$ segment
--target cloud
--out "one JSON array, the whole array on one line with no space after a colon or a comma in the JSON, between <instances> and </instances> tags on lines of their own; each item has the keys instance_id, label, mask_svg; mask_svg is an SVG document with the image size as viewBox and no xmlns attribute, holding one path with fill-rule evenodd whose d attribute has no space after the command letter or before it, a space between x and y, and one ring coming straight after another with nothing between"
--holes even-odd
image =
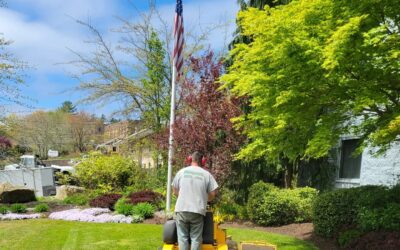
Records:
<instances>
[{"instance_id":1,"label":"cloud","mask_svg":"<svg viewBox=\"0 0 400 250\"><path fill-rule=\"evenodd\" d=\"M25 1L21 0L14 0L9 9L0 8L0 30L6 39L14 41L10 49L21 59L27 62L34 67L40 72L47 73L61 72L64 66L57 65L57 63L69 61L73 56L66 48L83 49L85 45L83 42L87 37L86 31L79 26L74 20L74 18L87 21L90 17L91 22L95 22L97 26L108 25L114 21L112 10L114 9L111 4L107 5L105 1L96 1L92 0L80 1L74 0L66 1L54 0L50 1L46 0ZM102 20L100 18L105 16L109 17ZM23 8L16 8L23 5Z\"/></svg>"},{"instance_id":2,"label":"cloud","mask_svg":"<svg viewBox=\"0 0 400 250\"><path fill-rule=\"evenodd\" d=\"M90 39L88 30L75 22L74 19L88 21L102 32L106 41L116 46L121 34L110 31L122 25L116 16L128 17L132 20L138 20L138 15L127 0L35 0L8 0L9 9L0 8L0 31L6 39L15 41L9 48L17 57L35 68L35 70L27 72L31 76L27 80L30 93L38 102L38 106L42 108L48 108L70 98L75 99L70 93L60 94L66 89L76 86L76 82L68 78L66 72L75 71L73 65L57 64L74 60L74 56L67 48L86 53L93 51L93 47L85 42ZM229 42L235 27L234 19L239 6L231 0L189 0L184 2L184 19L186 32L193 31L200 34L203 29L216 24L229 23L224 29L212 30L207 31L209 44L212 49L221 50L226 42ZM175 7L175 0L168 0L171 4L166 4L164 0L158 7L162 18L172 27ZM146 0L129 0L142 10L148 9ZM134 61L132 56L117 52L118 59Z\"/></svg>"}]
</instances>

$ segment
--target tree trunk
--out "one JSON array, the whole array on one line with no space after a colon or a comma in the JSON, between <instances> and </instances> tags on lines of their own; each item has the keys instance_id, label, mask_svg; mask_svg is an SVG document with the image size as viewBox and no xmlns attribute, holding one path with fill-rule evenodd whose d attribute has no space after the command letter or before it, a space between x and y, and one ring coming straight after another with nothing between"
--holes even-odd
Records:
<instances>
[{"instance_id":1,"label":"tree trunk","mask_svg":"<svg viewBox=\"0 0 400 250\"><path fill-rule=\"evenodd\" d=\"M281 163L285 171L284 180L285 189L286 188L292 188L292 184L294 172L293 165L289 160L288 158L284 157L282 158L281 159Z\"/></svg>"}]
</instances>

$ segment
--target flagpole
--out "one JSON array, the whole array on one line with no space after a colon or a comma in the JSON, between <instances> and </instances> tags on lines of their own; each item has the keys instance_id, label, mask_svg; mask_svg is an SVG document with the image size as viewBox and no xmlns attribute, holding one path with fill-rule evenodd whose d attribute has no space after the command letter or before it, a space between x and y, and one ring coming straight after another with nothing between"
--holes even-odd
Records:
<instances>
[{"instance_id":1,"label":"flagpole","mask_svg":"<svg viewBox=\"0 0 400 250\"><path fill-rule=\"evenodd\" d=\"M170 210L171 196L171 192L172 170L172 164L174 151L173 148L173 144L174 140L173 131L175 116L175 87L176 75L175 58L173 59L172 70L172 74L171 95L171 100L170 115L170 119L169 140L168 161L168 168L167 187L166 208L166 210L167 214L171 212Z\"/></svg>"}]
</instances>

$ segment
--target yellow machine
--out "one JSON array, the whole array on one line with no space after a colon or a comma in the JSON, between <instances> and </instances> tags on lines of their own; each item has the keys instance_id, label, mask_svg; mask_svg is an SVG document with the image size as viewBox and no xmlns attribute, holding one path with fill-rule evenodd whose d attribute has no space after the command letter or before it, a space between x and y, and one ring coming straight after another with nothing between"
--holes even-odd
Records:
<instances>
[{"instance_id":1,"label":"yellow machine","mask_svg":"<svg viewBox=\"0 0 400 250\"><path fill-rule=\"evenodd\" d=\"M268 250L277 250L276 246L263 242L241 242L239 245L228 237L225 229L221 229L218 224L213 222L213 216L212 212L207 212L204 223L203 234L203 239L202 250ZM163 229L163 239L164 243L162 247L159 248L159 250L180 250L177 243L177 239L176 226L175 221L171 220L166 222Z\"/></svg>"}]
</instances>

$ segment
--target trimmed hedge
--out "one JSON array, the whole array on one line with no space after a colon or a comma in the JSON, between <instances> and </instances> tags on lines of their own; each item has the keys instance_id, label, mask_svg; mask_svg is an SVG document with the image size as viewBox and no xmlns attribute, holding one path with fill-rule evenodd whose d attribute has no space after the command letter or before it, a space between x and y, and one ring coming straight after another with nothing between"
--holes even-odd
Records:
<instances>
[{"instance_id":1,"label":"trimmed hedge","mask_svg":"<svg viewBox=\"0 0 400 250\"><path fill-rule=\"evenodd\" d=\"M247 211L250 219L258 224L268 226L283 225L293 223L306 222L311 220L312 216L312 205L313 201L317 195L318 191L310 187L291 189L280 189L268 183L259 182L250 187L250 193L247 207Z\"/></svg>"},{"instance_id":2,"label":"trimmed hedge","mask_svg":"<svg viewBox=\"0 0 400 250\"><path fill-rule=\"evenodd\" d=\"M313 217L314 229L316 233L321 236L330 238L335 237L347 238L352 233L345 234L346 231L353 229L361 231L363 233L382 230L389 231L400 231L400 187L396 186L390 189L382 186L363 186L358 188L341 189L321 194L315 201L313 208ZM341 240L344 242L347 240Z\"/></svg>"}]
</instances>

